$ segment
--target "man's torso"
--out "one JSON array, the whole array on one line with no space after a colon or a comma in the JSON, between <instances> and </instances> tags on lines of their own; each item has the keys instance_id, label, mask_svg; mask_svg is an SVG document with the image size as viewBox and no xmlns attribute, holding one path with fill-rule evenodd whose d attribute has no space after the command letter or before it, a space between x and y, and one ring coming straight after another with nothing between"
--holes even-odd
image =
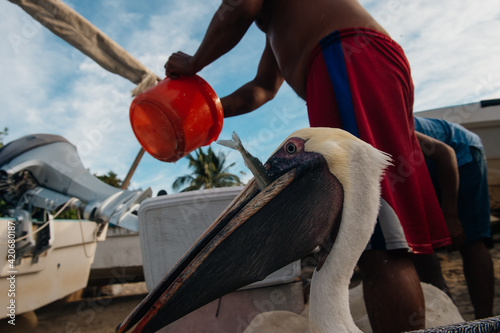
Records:
<instances>
[{"instance_id":1,"label":"man's torso","mask_svg":"<svg viewBox=\"0 0 500 333\"><path fill-rule=\"evenodd\" d=\"M316 0L312 2L303 0L264 0L260 16L256 22L258 27L266 34L273 51L281 72L287 82L296 92L300 97L305 98L305 84L307 77L307 66L310 54L321 39L330 33L343 28L354 27L368 28L388 34L356 0Z\"/></svg>"}]
</instances>

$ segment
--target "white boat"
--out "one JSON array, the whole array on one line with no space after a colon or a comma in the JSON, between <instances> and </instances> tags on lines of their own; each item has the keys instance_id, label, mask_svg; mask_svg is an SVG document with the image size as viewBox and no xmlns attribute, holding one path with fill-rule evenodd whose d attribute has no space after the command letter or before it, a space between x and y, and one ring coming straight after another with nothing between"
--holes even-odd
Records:
<instances>
[{"instance_id":1,"label":"white boat","mask_svg":"<svg viewBox=\"0 0 500 333\"><path fill-rule=\"evenodd\" d=\"M106 234L104 229L100 236L96 236L101 226L95 222L89 221L61 220L53 220L49 222L51 237L50 246L36 257L31 254L25 254L20 262L16 265L15 237L10 234L8 228L16 224L15 219L2 218L0 222L0 258L7 258L1 261L0 274L0 290L4 291L0 299L0 307L5 310L0 312L0 318L8 317L11 321L17 315L37 309L87 286L91 265L93 261L98 241L104 241ZM33 230L37 230L36 223ZM15 247L8 247L12 243ZM15 241L9 244L9 240Z\"/></svg>"},{"instance_id":2,"label":"white boat","mask_svg":"<svg viewBox=\"0 0 500 333\"><path fill-rule=\"evenodd\" d=\"M74 146L62 137L38 134L26 136L8 144L0 150L0 195L15 208L8 211L8 216L0 221L0 290L5 291L0 297L0 306L8 311L0 311L0 318L10 317L14 321L16 315L37 309L87 286L91 266L96 252L97 242L105 240L109 223L135 230L138 228L137 210L141 202L146 198L151 196L151 190L139 191L130 191L118 189L104 183L92 175L83 167ZM67 206L77 210L82 217L76 220L59 220L53 218Z\"/></svg>"}]
</instances>

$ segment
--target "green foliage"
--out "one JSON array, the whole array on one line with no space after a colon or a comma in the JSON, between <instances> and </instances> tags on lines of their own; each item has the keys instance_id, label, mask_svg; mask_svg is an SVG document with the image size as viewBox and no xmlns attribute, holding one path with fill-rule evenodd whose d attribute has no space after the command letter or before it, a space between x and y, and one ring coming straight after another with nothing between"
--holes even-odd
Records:
<instances>
[{"instance_id":1,"label":"green foliage","mask_svg":"<svg viewBox=\"0 0 500 333\"><path fill-rule=\"evenodd\" d=\"M7 210L11 208L3 199L0 199L0 217L3 217L7 215Z\"/></svg>"},{"instance_id":2,"label":"green foliage","mask_svg":"<svg viewBox=\"0 0 500 333\"><path fill-rule=\"evenodd\" d=\"M195 151L195 155L189 154L187 157L189 161L188 168L195 170L189 175L182 176L176 179L172 186L173 190L176 191L187 185L181 192L192 191L194 190L243 185L238 176L228 173L228 169L234 165L235 163L225 166L226 162L226 155L222 152L216 155L210 147L209 147L206 153L200 148Z\"/></svg>"},{"instance_id":3,"label":"green foliage","mask_svg":"<svg viewBox=\"0 0 500 333\"><path fill-rule=\"evenodd\" d=\"M100 175L94 174L94 176L107 184L115 187L120 188L123 181L117 177L117 174L110 170L106 175ZM77 211L74 209L69 209L71 210L66 210L59 215L57 219L78 219Z\"/></svg>"},{"instance_id":4,"label":"green foliage","mask_svg":"<svg viewBox=\"0 0 500 333\"><path fill-rule=\"evenodd\" d=\"M1 131L0 132L0 148L4 147L3 146L3 141L4 137L8 135L8 128L6 127Z\"/></svg>"},{"instance_id":5,"label":"green foliage","mask_svg":"<svg viewBox=\"0 0 500 333\"><path fill-rule=\"evenodd\" d=\"M121 188L122 184L123 184L123 180L119 179L117 176L117 174L112 171L108 171L108 174L106 175L99 175L95 174L93 175L102 181L114 187Z\"/></svg>"},{"instance_id":6,"label":"green foliage","mask_svg":"<svg viewBox=\"0 0 500 333\"><path fill-rule=\"evenodd\" d=\"M78 219L78 213L76 209L66 209L66 210L62 212L58 217L57 215L57 219L63 219L74 220Z\"/></svg>"}]
</instances>

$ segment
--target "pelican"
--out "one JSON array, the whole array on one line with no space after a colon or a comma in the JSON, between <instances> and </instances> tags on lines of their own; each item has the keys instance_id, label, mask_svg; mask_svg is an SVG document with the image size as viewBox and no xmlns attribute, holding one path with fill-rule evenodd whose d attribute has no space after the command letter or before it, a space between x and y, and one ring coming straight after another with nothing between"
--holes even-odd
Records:
<instances>
[{"instance_id":1,"label":"pelican","mask_svg":"<svg viewBox=\"0 0 500 333\"><path fill-rule=\"evenodd\" d=\"M135 332L153 332L223 295L254 282L264 279L267 275L288 264L303 257L319 247L319 263L313 274L310 293L308 325L311 333L361 332L354 322L349 309L349 292L348 287L353 270L373 231L380 205L380 181L384 170L390 163L389 156L342 130L327 128L307 128L295 132L285 140L264 165L270 181L260 190L255 181L251 181L220 216L155 288L127 317L117 328L117 332L125 332L133 328Z\"/></svg>"}]
</instances>

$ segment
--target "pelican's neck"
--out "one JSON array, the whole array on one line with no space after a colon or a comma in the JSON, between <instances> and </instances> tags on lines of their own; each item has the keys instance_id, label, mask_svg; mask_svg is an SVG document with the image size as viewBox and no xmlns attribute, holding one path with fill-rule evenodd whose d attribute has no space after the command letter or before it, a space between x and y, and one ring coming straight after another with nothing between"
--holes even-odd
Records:
<instances>
[{"instance_id":1,"label":"pelican's neck","mask_svg":"<svg viewBox=\"0 0 500 333\"><path fill-rule=\"evenodd\" d=\"M379 175L373 179L363 180L355 179L348 188L344 188L344 200L342 216L339 232L335 242L322 268L314 273L311 285L310 306L310 315L311 333L361 332L354 322L349 307L349 284L354 269L372 234L378 213L380 202L380 194Z\"/></svg>"},{"instance_id":2,"label":"pelican's neck","mask_svg":"<svg viewBox=\"0 0 500 333\"><path fill-rule=\"evenodd\" d=\"M325 263L320 271L315 271L313 276L311 288L309 313L310 331L312 333L361 332L354 323L349 306L349 285L351 269L340 272L331 270Z\"/></svg>"}]
</instances>

